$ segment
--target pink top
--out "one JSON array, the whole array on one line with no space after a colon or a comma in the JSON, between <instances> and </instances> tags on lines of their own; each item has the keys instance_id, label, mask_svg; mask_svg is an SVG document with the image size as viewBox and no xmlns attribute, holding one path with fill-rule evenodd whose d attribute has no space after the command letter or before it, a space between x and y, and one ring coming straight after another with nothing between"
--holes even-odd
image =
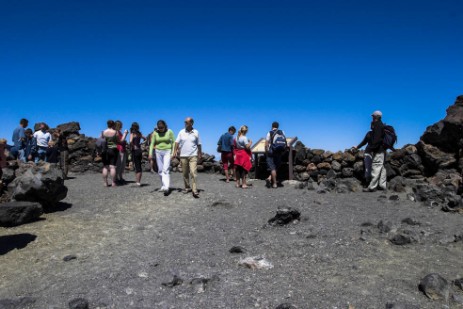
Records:
<instances>
[{"instance_id":1,"label":"pink top","mask_svg":"<svg viewBox=\"0 0 463 309\"><path fill-rule=\"evenodd\" d=\"M126 142L125 140L121 141L121 140L123 136L124 135L120 132L122 131L117 131L118 141L119 139L118 145L117 143L117 148L120 153L124 153L126 149Z\"/></svg>"}]
</instances>

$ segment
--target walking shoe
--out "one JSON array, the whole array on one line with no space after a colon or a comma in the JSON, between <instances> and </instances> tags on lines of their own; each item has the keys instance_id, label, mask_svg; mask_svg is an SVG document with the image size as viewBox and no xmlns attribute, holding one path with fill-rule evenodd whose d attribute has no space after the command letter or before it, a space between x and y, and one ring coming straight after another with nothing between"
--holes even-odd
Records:
<instances>
[{"instance_id":1,"label":"walking shoe","mask_svg":"<svg viewBox=\"0 0 463 309\"><path fill-rule=\"evenodd\" d=\"M269 179L264 180L266 181L266 186L267 188L271 188L272 187L271 182Z\"/></svg>"},{"instance_id":2,"label":"walking shoe","mask_svg":"<svg viewBox=\"0 0 463 309\"><path fill-rule=\"evenodd\" d=\"M376 191L376 187L375 189L371 189L367 187L368 188L365 188L361 191L366 192L375 192Z\"/></svg>"},{"instance_id":3,"label":"walking shoe","mask_svg":"<svg viewBox=\"0 0 463 309\"><path fill-rule=\"evenodd\" d=\"M199 193L197 192L192 192L193 197L195 198L199 198Z\"/></svg>"}]
</instances>

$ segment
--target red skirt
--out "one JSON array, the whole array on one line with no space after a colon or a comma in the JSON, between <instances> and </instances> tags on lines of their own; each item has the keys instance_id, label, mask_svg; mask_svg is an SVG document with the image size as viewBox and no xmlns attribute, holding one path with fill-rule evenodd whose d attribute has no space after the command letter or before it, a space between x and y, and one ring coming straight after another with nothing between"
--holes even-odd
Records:
<instances>
[{"instance_id":1,"label":"red skirt","mask_svg":"<svg viewBox=\"0 0 463 309\"><path fill-rule=\"evenodd\" d=\"M246 149L236 149L235 147L234 152L235 159L234 160L234 164L242 167L247 171L249 172L252 167L252 163L251 161L252 155L250 150Z\"/></svg>"}]
</instances>

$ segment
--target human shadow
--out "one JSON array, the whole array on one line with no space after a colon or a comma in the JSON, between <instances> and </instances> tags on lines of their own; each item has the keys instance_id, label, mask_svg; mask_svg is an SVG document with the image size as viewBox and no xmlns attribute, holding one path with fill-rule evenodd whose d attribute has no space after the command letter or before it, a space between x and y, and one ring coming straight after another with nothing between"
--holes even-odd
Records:
<instances>
[{"instance_id":1,"label":"human shadow","mask_svg":"<svg viewBox=\"0 0 463 309\"><path fill-rule=\"evenodd\" d=\"M72 204L64 202L59 202L54 206L45 206L44 209L44 213L51 213L64 211L72 207Z\"/></svg>"},{"instance_id":2,"label":"human shadow","mask_svg":"<svg viewBox=\"0 0 463 309\"><path fill-rule=\"evenodd\" d=\"M21 233L23 234L10 235L0 236L0 255L3 255L15 249L22 249L26 247L30 242L34 241L37 237L37 236L32 234L26 233Z\"/></svg>"}]
</instances>

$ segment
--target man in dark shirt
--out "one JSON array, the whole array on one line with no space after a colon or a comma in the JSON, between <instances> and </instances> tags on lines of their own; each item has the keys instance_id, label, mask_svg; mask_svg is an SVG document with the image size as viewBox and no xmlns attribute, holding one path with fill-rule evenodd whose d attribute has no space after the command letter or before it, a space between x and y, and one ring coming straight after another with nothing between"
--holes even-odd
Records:
<instances>
[{"instance_id":1,"label":"man in dark shirt","mask_svg":"<svg viewBox=\"0 0 463 309\"><path fill-rule=\"evenodd\" d=\"M384 125L382 121L382 115L381 111L376 111L372 114L372 118L371 131L368 140L368 145L366 149L366 154L370 154L372 159L371 180L367 188L364 189L365 192L372 192L379 188L385 190L387 189L386 176L386 170L384 166L385 159L386 155L386 151L383 146L384 132ZM361 142L358 147L353 148L359 148L363 146Z\"/></svg>"}]
</instances>

